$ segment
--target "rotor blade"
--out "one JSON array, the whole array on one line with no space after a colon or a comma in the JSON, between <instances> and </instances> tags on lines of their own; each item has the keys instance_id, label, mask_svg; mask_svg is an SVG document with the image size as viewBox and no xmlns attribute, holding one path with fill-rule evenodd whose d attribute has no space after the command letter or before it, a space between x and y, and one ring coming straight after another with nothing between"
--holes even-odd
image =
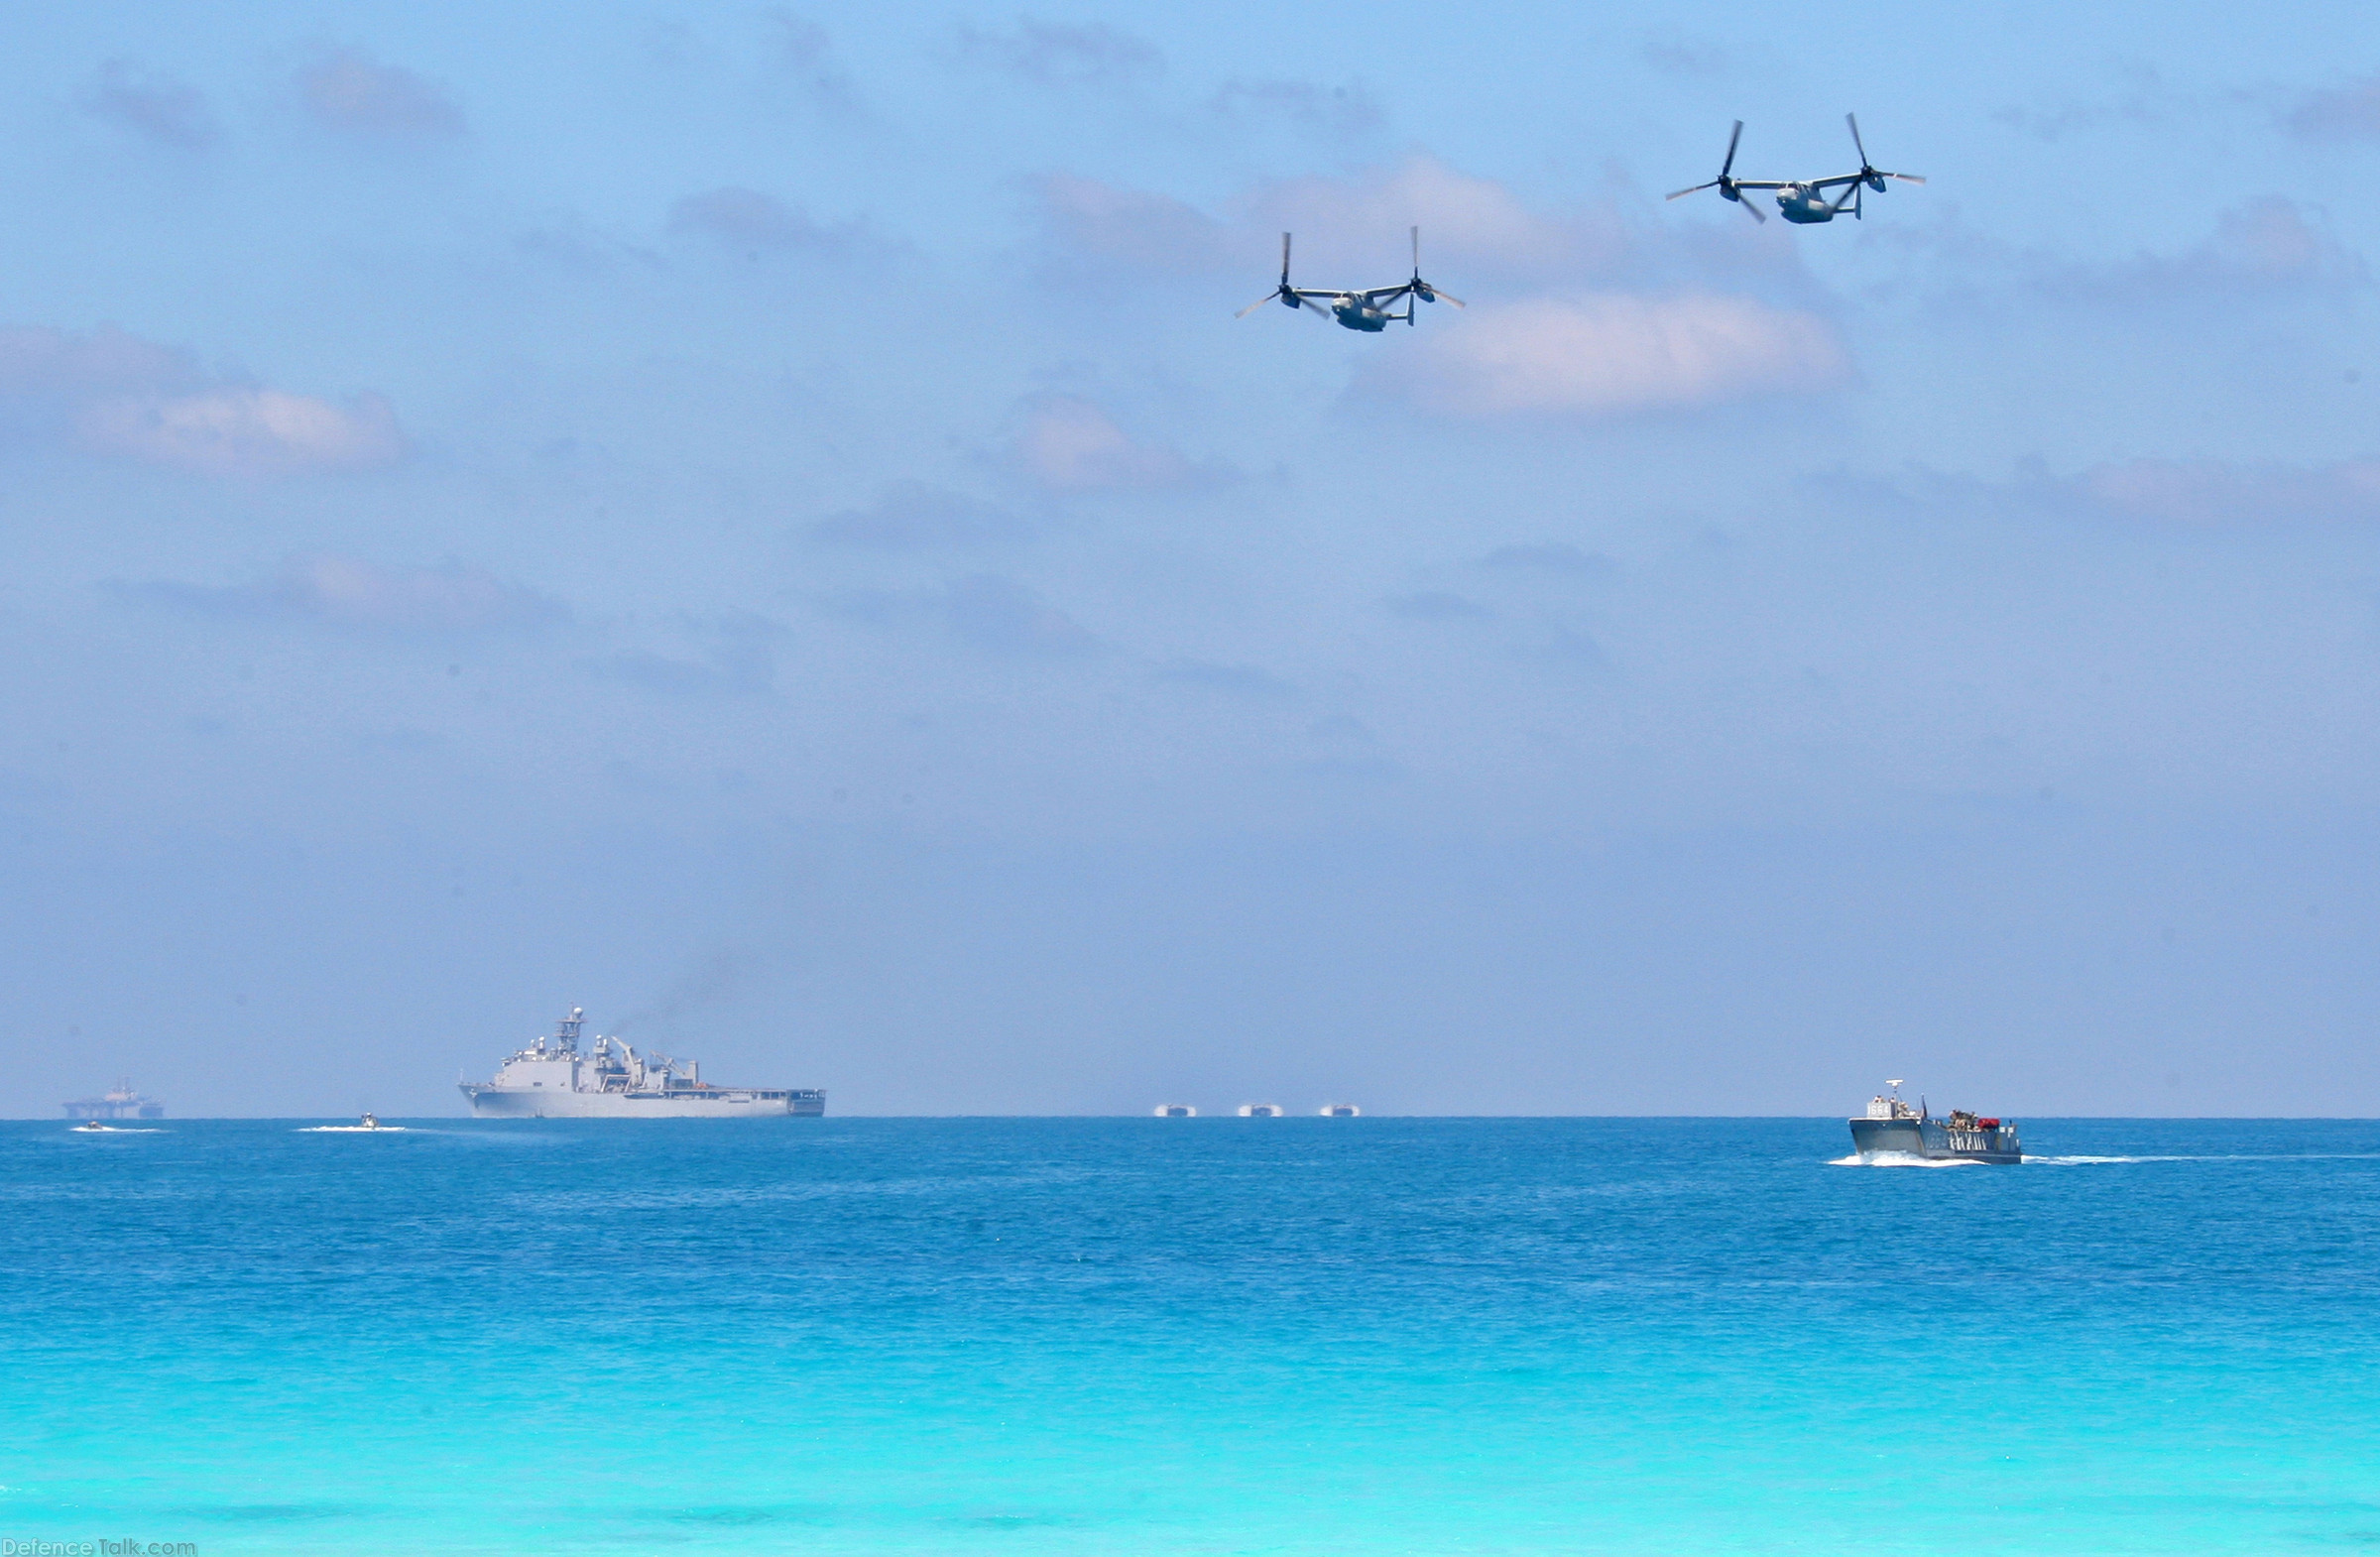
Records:
<instances>
[{"instance_id":1,"label":"rotor blade","mask_svg":"<svg viewBox=\"0 0 2380 1557\"><path fill-rule=\"evenodd\" d=\"M1410 230L1414 273L1418 277L1418 226L1414 225Z\"/></svg>"},{"instance_id":2,"label":"rotor blade","mask_svg":"<svg viewBox=\"0 0 2380 1557\"><path fill-rule=\"evenodd\" d=\"M1283 244L1281 284L1284 288L1288 285L1290 262L1291 234L1285 231L1283 235Z\"/></svg>"},{"instance_id":3,"label":"rotor blade","mask_svg":"<svg viewBox=\"0 0 2380 1557\"><path fill-rule=\"evenodd\" d=\"M1717 186L1718 180L1714 180L1700 184L1668 194L1666 198L1672 200L1705 189Z\"/></svg>"},{"instance_id":4,"label":"rotor blade","mask_svg":"<svg viewBox=\"0 0 2380 1557\"><path fill-rule=\"evenodd\" d=\"M1334 316L1332 310L1324 307L1308 299L1301 298L1300 300L1303 306L1327 317Z\"/></svg>"},{"instance_id":5,"label":"rotor blade","mask_svg":"<svg viewBox=\"0 0 2380 1557\"><path fill-rule=\"evenodd\" d=\"M1728 148L1723 166L1721 177L1724 180L1731 170L1732 159L1736 152L1743 124L1741 120L1733 122Z\"/></svg>"},{"instance_id":6,"label":"rotor blade","mask_svg":"<svg viewBox=\"0 0 2380 1557\"><path fill-rule=\"evenodd\" d=\"M1759 208L1755 198L1740 195L1736 203L1759 224L1764 224L1767 218Z\"/></svg>"},{"instance_id":7,"label":"rotor blade","mask_svg":"<svg viewBox=\"0 0 2380 1557\"><path fill-rule=\"evenodd\" d=\"M1920 184L1924 184L1927 180L1924 177L1895 173L1885 173L1883 177Z\"/></svg>"},{"instance_id":8,"label":"rotor blade","mask_svg":"<svg viewBox=\"0 0 2380 1557\"><path fill-rule=\"evenodd\" d=\"M1846 113L1846 122L1853 137L1855 149L1860 156L1863 170L1869 165L1860 137L1854 113Z\"/></svg>"},{"instance_id":9,"label":"rotor blade","mask_svg":"<svg viewBox=\"0 0 2380 1557\"><path fill-rule=\"evenodd\" d=\"M1435 299L1451 303L1458 308L1463 308L1467 306L1463 300L1444 291L1433 287L1430 292Z\"/></svg>"},{"instance_id":10,"label":"rotor blade","mask_svg":"<svg viewBox=\"0 0 2380 1557\"><path fill-rule=\"evenodd\" d=\"M1268 294L1235 313L1235 318L1245 318L1258 308L1275 300L1281 295L1276 291Z\"/></svg>"}]
</instances>

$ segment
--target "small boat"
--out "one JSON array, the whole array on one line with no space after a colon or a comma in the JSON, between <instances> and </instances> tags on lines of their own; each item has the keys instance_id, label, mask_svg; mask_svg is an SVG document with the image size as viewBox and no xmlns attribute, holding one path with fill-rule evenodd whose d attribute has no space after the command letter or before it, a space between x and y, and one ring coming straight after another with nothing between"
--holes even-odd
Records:
<instances>
[{"instance_id":1,"label":"small boat","mask_svg":"<svg viewBox=\"0 0 2380 1557\"><path fill-rule=\"evenodd\" d=\"M117 1133L111 1127L93 1120L87 1120L69 1127L72 1133Z\"/></svg>"},{"instance_id":2,"label":"small boat","mask_svg":"<svg viewBox=\"0 0 2380 1557\"><path fill-rule=\"evenodd\" d=\"M1166 1103L1157 1106L1154 1111L1154 1116L1158 1118L1193 1118L1197 1116L1197 1109L1192 1105Z\"/></svg>"},{"instance_id":3,"label":"small boat","mask_svg":"<svg viewBox=\"0 0 2380 1557\"><path fill-rule=\"evenodd\" d=\"M1280 1118L1283 1112L1278 1105L1269 1103L1248 1103L1240 1106L1238 1113L1242 1118Z\"/></svg>"},{"instance_id":4,"label":"small boat","mask_svg":"<svg viewBox=\"0 0 2380 1557\"><path fill-rule=\"evenodd\" d=\"M375 1115L369 1111L362 1114L357 1128L363 1130L378 1130L382 1128Z\"/></svg>"},{"instance_id":5,"label":"small boat","mask_svg":"<svg viewBox=\"0 0 2380 1557\"><path fill-rule=\"evenodd\" d=\"M1361 1116L1361 1109L1356 1105L1348 1103L1332 1103L1323 1105L1319 1112L1322 1118L1355 1118Z\"/></svg>"}]
</instances>

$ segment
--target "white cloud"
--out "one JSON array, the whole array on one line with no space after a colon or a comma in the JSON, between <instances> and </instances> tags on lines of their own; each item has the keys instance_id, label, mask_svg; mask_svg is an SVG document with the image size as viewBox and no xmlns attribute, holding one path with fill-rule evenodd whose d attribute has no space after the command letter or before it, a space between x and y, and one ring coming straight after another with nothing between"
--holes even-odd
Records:
<instances>
[{"instance_id":1,"label":"white cloud","mask_svg":"<svg viewBox=\"0 0 2380 1557\"><path fill-rule=\"evenodd\" d=\"M343 404L266 387L223 382L204 372L189 353L144 341L112 326L83 334L45 327L0 328L0 423L23 440L46 442L210 475L255 477L361 468L392 462L404 454L404 441L389 402L377 395L361 394Z\"/></svg>"},{"instance_id":2,"label":"white cloud","mask_svg":"<svg viewBox=\"0 0 2380 1557\"><path fill-rule=\"evenodd\" d=\"M268 389L226 387L177 397L115 397L92 404L79 422L86 444L98 451L209 475L256 476L360 468L389 463L401 455L404 445L388 401L376 395L361 395L344 407L319 399Z\"/></svg>"},{"instance_id":3,"label":"white cloud","mask_svg":"<svg viewBox=\"0 0 2380 1557\"><path fill-rule=\"evenodd\" d=\"M320 553L291 557L277 575L257 583L223 587L159 582L125 589L124 594L211 615L308 620L342 627L411 632L482 632L535 627L568 616L566 607L539 592L453 561L436 567L388 566L349 556Z\"/></svg>"},{"instance_id":4,"label":"white cloud","mask_svg":"<svg viewBox=\"0 0 2380 1557\"><path fill-rule=\"evenodd\" d=\"M1663 298L1603 294L1476 308L1462 326L1437 330L1412 354L1373 370L1371 380L1434 410L1477 417L1524 414L1595 416L1695 407L1766 394L1822 390L1845 381L1850 366L1833 327L1811 313L1777 309L1745 297L1691 295Z\"/></svg>"},{"instance_id":5,"label":"white cloud","mask_svg":"<svg viewBox=\"0 0 2380 1557\"><path fill-rule=\"evenodd\" d=\"M2265 195L2219 213L2207 239L2175 256L2145 255L2101 270L2067 266L2046 272L2041 280L2046 291L2129 302L2162 301L2183 294L2220 300L2246 296L2336 294L2367 287L2370 278L2361 257L2345 247L2329 229L2291 199Z\"/></svg>"},{"instance_id":6,"label":"white cloud","mask_svg":"<svg viewBox=\"0 0 2380 1557\"><path fill-rule=\"evenodd\" d=\"M2346 461L2313 469L2273 465L2235 465L2213 460L2142 460L2099 466L2078 478L2076 485L2095 505L2127 516L2195 526L2307 521L2372 521L2380 518L2380 460Z\"/></svg>"},{"instance_id":7,"label":"white cloud","mask_svg":"<svg viewBox=\"0 0 2380 1557\"><path fill-rule=\"evenodd\" d=\"M1200 479L1203 473L1171 446L1134 441L1098 404L1070 397L1054 397L1037 403L1012 446L1014 463L1038 484L1060 491L1188 485Z\"/></svg>"}]
</instances>

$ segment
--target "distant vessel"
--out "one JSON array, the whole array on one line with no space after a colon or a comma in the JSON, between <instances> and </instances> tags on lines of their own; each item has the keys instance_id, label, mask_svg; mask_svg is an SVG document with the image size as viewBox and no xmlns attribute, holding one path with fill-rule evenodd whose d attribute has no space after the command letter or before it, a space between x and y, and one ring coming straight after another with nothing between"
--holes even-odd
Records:
<instances>
[{"instance_id":1,"label":"distant vessel","mask_svg":"<svg viewBox=\"0 0 2380 1557\"><path fill-rule=\"evenodd\" d=\"M69 1101L61 1105L67 1118L81 1120L163 1119L166 1107L160 1101L142 1096L132 1090L128 1078L121 1078L113 1089L100 1096Z\"/></svg>"},{"instance_id":2,"label":"distant vessel","mask_svg":"<svg viewBox=\"0 0 2380 1557\"><path fill-rule=\"evenodd\" d=\"M1889 1080L1890 1095L1878 1095L1869 1101L1864 1117L1853 1117L1847 1121L1856 1151L1863 1157L1884 1153L1899 1153L1934 1160L1967 1160L1997 1164L2017 1164L2023 1159L2016 1122L1957 1110L1937 1121L1923 1105L1912 1107L1899 1096L1900 1079Z\"/></svg>"},{"instance_id":3,"label":"distant vessel","mask_svg":"<svg viewBox=\"0 0 2380 1557\"><path fill-rule=\"evenodd\" d=\"M1274 1118L1281 1117L1282 1111L1277 1105L1268 1103L1250 1103L1241 1105L1238 1111L1239 1116L1245 1118Z\"/></svg>"},{"instance_id":4,"label":"distant vessel","mask_svg":"<svg viewBox=\"0 0 2380 1557\"><path fill-rule=\"evenodd\" d=\"M618 1038L598 1035L591 1053L579 1049L584 1011L574 1007L550 1038L541 1036L508 1058L489 1084L459 1084L475 1116L548 1118L694 1118L818 1117L824 1113L825 1093L819 1090L724 1087L700 1081L697 1065L654 1053L641 1053Z\"/></svg>"},{"instance_id":5,"label":"distant vessel","mask_svg":"<svg viewBox=\"0 0 2380 1557\"><path fill-rule=\"evenodd\" d=\"M1159 1104L1154 1111L1154 1118L1195 1118L1198 1111L1194 1106L1179 1104Z\"/></svg>"},{"instance_id":6,"label":"distant vessel","mask_svg":"<svg viewBox=\"0 0 2380 1557\"><path fill-rule=\"evenodd\" d=\"M1361 1109L1356 1105L1344 1103L1332 1103L1323 1105L1319 1112L1321 1117L1330 1118L1351 1118L1360 1117Z\"/></svg>"}]
</instances>

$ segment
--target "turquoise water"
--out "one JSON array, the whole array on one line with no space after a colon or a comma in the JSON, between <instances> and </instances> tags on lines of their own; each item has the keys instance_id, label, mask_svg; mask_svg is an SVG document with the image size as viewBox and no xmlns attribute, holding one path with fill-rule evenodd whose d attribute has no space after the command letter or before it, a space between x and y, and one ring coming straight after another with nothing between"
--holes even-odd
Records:
<instances>
[{"instance_id":1,"label":"turquoise water","mask_svg":"<svg viewBox=\"0 0 2380 1557\"><path fill-rule=\"evenodd\" d=\"M2013 1168L1844 1167L1841 1121L833 1121L728 1124L419 1123L402 1135L299 1134L289 1123L170 1122L157 1135L71 1136L56 1123L0 1126L0 1539L196 1541L204 1557L279 1552L1327 1553L1835 1553L1878 1547L2036 1554L2334 1552L2380 1546L2380 1124L2027 1121L2027 1145L2053 1158Z\"/></svg>"}]
</instances>

